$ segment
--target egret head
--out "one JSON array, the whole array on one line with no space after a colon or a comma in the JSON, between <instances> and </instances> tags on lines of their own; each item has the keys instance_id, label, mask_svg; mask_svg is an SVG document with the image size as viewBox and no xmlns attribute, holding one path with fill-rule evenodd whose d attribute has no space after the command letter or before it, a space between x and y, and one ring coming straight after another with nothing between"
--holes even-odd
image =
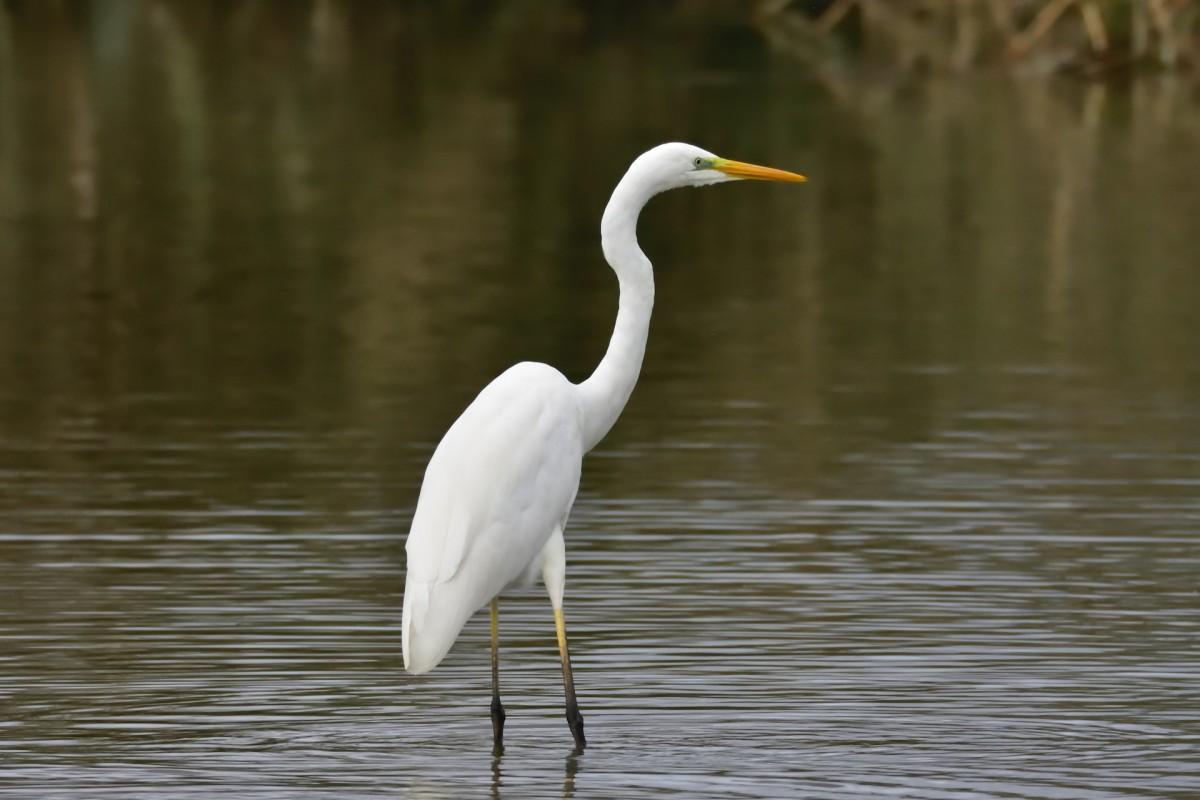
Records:
<instances>
[{"instance_id":1,"label":"egret head","mask_svg":"<svg viewBox=\"0 0 1200 800\"><path fill-rule=\"evenodd\" d=\"M807 178L796 173L725 159L693 145L675 142L660 145L644 153L635 161L634 169L658 191L688 186L701 186L729 181L751 179L796 182L804 182Z\"/></svg>"}]
</instances>

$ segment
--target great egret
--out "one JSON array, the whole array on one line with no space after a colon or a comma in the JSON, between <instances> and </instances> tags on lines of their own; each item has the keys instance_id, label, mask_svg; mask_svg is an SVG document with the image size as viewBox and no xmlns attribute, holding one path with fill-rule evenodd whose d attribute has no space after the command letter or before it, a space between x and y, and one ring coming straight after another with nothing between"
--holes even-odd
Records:
<instances>
[{"instance_id":1,"label":"great egret","mask_svg":"<svg viewBox=\"0 0 1200 800\"><path fill-rule=\"evenodd\" d=\"M413 674L425 673L441 662L471 614L491 602L492 720L495 746L501 748L505 715L499 696L497 595L512 583L531 583L540 572L552 604L561 659L567 720L578 748L586 743L574 687L562 608L565 574L564 528L579 486L582 458L607 434L624 407L638 378L645 349L654 295L652 265L639 247L635 232L640 211L652 196L669 189L747 179L801 182L806 178L795 173L725 159L686 143L667 143L640 154L617 185L600 222L602 249L620 284L619 308L609 348L592 375L577 386L547 364L524 362L510 368L486 386L448 430L429 461L407 542L407 573L403 603L402 642L404 667Z\"/></svg>"}]
</instances>

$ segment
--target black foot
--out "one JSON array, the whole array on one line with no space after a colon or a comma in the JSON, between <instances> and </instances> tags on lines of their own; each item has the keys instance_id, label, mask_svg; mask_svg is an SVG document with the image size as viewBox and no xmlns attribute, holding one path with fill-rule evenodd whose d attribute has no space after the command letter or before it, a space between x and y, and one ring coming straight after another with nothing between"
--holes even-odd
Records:
<instances>
[{"instance_id":1,"label":"black foot","mask_svg":"<svg viewBox=\"0 0 1200 800\"><path fill-rule=\"evenodd\" d=\"M503 749L503 730L506 717L505 711L498 697L492 699L491 710L491 715L494 739L494 749L498 751Z\"/></svg>"},{"instance_id":2,"label":"black foot","mask_svg":"<svg viewBox=\"0 0 1200 800\"><path fill-rule=\"evenodd\" d=\"M586 740L584 734L584 723L582 715L579 710L577 703L573 702L566 707L566 718L575 741L577 750L582 750L586 745Z\"/></svg>"}]
</instances>

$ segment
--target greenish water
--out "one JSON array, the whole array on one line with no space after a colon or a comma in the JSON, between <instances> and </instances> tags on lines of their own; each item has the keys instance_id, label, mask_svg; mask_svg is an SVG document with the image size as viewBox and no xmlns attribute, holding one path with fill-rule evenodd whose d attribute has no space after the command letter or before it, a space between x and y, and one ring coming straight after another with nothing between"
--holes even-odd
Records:
<instances>
[{"instance_id":1,"label":"greenish water","mask_svg":"<svg viewBox=\"0 0 1200 800\"><path fill-rule=\"evenodd\" d=\"M0 797L643 797L1186 798L1200 795L1200 321L1196 90L1167 75L1115 86L999 77L906 80L811 69L771 50L753 30L633 14L433 13L400 5L143 3L0 4ZM538 589L503 604L506 755L491 757L486 616L474 618L442 667L418 679L402 673L399 635L404 537L426 459L446 426L489 379L517 360L545 360L581 380L604 353L617 287L598 250L598 220L609 191L633 155L671 138L809 174L807 186L741 185L663 195L643 215L642 244L657 267L658 299L643 377L620 423L589 460L568 535L567 614L589 749L571 754L548 604Z\"/></svg>"}]
</instances>

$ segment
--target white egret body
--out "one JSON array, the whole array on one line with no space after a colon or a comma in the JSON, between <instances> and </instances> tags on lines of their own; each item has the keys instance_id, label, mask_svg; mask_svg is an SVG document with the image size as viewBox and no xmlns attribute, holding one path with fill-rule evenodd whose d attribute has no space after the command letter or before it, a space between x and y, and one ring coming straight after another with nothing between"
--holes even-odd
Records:
<instances>
[{"instance_id":1,"label":"white egret body","mask_svg":"<svg viewBox=\"0 0 1200 800\"><path fill-rule=\"evenodd\" d=\"M415 675L429 671L443 659L472 613L493 602L493 725L499 747L504 713L498 701L495 597L509 585L542 576L555 614L571 728L578 745L584 745L582 723L575 701L562 613L565 567L564 528L578 489L583 456L605 437L626 404L641 370L654 296L653 268L636 241L636 225L641 208L657 193L682 186L698 186L745 178L803 181L799 174L722 159L690 144L672 143L658 146L637 157L614 191L601 220L602 249L620 284L620 301L614 332L606 353L591 377L576 386L549 365L528 362L515 365L487 385L444 435L428 465L406 546L407 567L402 626L404 668Z\"/></svg>"}]
</instances>

